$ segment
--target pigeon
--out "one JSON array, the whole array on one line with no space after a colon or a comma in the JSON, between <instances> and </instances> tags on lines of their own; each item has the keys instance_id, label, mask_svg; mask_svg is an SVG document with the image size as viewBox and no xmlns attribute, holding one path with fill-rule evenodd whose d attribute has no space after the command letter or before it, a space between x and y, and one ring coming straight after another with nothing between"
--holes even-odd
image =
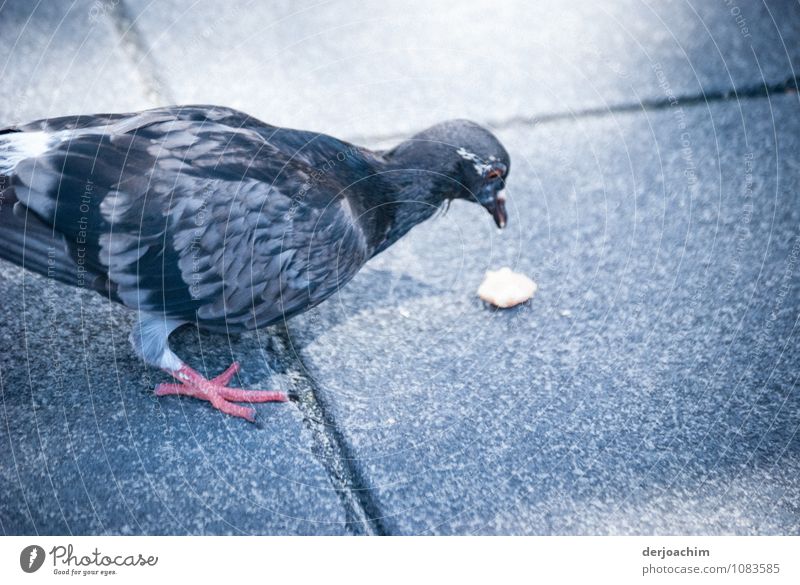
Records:
<instances>
[{"instance_id":1,"label":"pigeon","mask_svg":"<svg viewBox=\"0 0 800 585\"><path fill-rule=\"evenodd\" d=\"M288 395L278 391L247 390L227 385L240 368L237 362L209 380L178 357L169 347L169 334L186 323L218 333L241 332L276 324L318 305L346 284L368 262L456 198L477 203L489 212L500 229L508 222L504 187L511 163L506 149L490 131L469 120L451 120L436 125L385 151L369 150L324 134L273 126L232 108L203 105L165 107L127 114L80 115L45 119L0 129L0 258L76 287L90 289L139 313L129 338L135 352L146 364L162 369L175 380L155 387L157 396L178 395L203 399L224 413L254 421L255 409L238 403L285 401Z\"/></svg>"}]
</instances>

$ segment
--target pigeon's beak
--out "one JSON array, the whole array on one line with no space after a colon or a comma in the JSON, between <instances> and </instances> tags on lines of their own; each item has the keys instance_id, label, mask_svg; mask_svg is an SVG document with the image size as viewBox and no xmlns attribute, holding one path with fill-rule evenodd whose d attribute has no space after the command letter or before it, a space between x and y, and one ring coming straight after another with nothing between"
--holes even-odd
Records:
<instances>
[{"instance_id":1,"label":"pigeon's beak","mask_svg":"<svg viewBox=\"0 0 800 585\"><path fill-rule=\"evenodd\" d=\"M505 205L506 201L504 190L500 190L495 192L483 205L492 216L497 226L502 229L507 225L507 214Z\"/></svg>"}]
</instances>

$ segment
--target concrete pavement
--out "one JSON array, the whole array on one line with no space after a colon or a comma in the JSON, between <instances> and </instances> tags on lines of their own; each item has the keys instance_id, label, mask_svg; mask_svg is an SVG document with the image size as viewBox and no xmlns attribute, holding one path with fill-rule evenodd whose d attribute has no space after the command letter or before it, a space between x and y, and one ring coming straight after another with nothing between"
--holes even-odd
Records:
<instances>
[{"instance_id":1,"label":"concrete pavement","mask_svg":"<svg viewBox=\"0 0 800 585\"><path fill-rule=\"evenodd\" d=\"M244 362L241 385L291 388L300 398L288 405L259 405L258 427L222 417L199 401L153 398L151 389L164 376L139 364L125 340L133 317L124 309L2 264L0 479L0 530L8 534L299 534L800 534L800 463L797 320L800 313L800 116L796 84L800 11L795 3L620 3L613 7L474 3L448 8L420 4L282 3L150 3L128 0L54 5L9 2L0 7L0 124L75 112L126 111L171 102L208 102L237 107L273 123L322 131L374 145L385 144L443 118L468 117L492 126L511 152L510 227L499 235L485 211L459 203L376 259L337 295L287 326L229 338L182 330L174 343L182 355L215 374L234 358ZM485 269L512 265L540 283L531 304L507 312L488 309L473 295Z\"/></svg>"}]
</instances>

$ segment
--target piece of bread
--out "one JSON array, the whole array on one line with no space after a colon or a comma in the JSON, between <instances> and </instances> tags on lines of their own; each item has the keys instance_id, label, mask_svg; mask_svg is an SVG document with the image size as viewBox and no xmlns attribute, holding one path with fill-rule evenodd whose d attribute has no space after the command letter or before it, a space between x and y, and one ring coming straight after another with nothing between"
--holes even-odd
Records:
<instances>
[{"instance_id":1,"label":"piece of bread","mask_svg":"<svg viewBox=\"0 0 800 585\"><path fill-rule=\"evenodd\" d=\"M501 308L509 308L527 301L534 295L538 288L536 283L525 275L513 272L510 268L504 267L494 271L487 271L484 279L477 292L478 296L484 301Z\"/></svg>"}]
</instances>

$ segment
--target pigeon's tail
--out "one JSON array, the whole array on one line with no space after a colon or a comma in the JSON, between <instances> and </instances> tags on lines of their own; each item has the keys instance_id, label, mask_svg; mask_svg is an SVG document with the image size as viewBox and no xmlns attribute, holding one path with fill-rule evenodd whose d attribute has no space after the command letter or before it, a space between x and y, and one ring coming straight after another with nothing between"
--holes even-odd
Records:
<instances>
[{"instance_id":1,"label":"pigeon's tail","mask_svg":"<svg viewBox=\"0 0 800 585\"><path fill-rule=\"evenodd\" d=\"M0 175L7 175L13 173L16 167L21 161L39 156L45 152L57 139L50 133L43 131L23 131L12 127L10 128L0 129Z\"/></svg>"},{"instance_id":2,"label":"pigeon's tail","mask_svg":"<svg viewBox=\"0 0 800 585\"><path fill-rule=\"evenodd\" d=\"M13 187L8 186L9 177L0 174L0 247L0 258L16 264L41 275L74 285L82 275L77 264L68 253L65 238L58 233L22 205L17 199Z\"/></svg>"},{"instance_id":3,"label":"pigeon's tail","mask_svg":"<svg viewBox=\"0 0 800 585\"><path fill-rule=\"evenodd\" d=\"M46 148L49 137L45 132L23 132L15 128L0 129L0 243L0 258L6 260L42 275L75 285L79 267L68 252L64 236L54 230L20 202L15 191L15 174L18 164L26 159L35 157Z\"/></svg>"},{"instance_id":4,"label":"pigeon's tail","mask_svg":"<svg viewBox=\"0 0 800 585\"><path fill-rule=\"evenodd\" d=\"M109 293L107 279L89 271L79 260L86 253L74 239L71 246L65 235L52 227L47 216L40 213L43 209L48 212L48 195L34 188L29 181L20 180L27 173L32 175L32 169L36 169L38 175L47 178L48 169L43 157L57 140L51 133L42 130L22 131L15 128L0 129L0 259L8 261L46 277L75 286L92 289L105 294ZM39 181L38 189L44 184ZM41 204L35 207L32 202Z\"/></svg>"},{"instance_id":5,"label":"pigeon's tail","mask_svg":"<svg viewBox=\"0 0 800 585\"><path fill-rule=\"evenodd\" d=\"M23 133L15 128L0 129L0 177L7 177L12 174L17 164L23 157L23 148L22 144L24 140L19 138ZM2 191L3 183L0 183L0 191Z\"/></svg>"}]
</instances>

